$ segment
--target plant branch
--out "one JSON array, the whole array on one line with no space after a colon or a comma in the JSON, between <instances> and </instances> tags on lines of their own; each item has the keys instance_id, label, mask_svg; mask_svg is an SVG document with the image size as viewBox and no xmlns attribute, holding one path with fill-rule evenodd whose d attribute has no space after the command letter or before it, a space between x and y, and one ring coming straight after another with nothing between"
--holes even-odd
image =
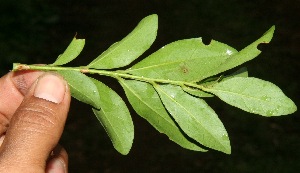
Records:
<instances>
[{"instance_id":1,"label":"plant branch","mask_svg":"<svg viewBox=\"0 0 300 173\"><path fill-rule=\"evenodd\" d=\"M120 70L118 71L112 71L102 70L90 69L83 66L84 67L63 67L59 66L43 65L31 65L15 63L13 65L13 71L27 70L31 70L52 71L77 71L82 73L97 74L112 77L117 79L119 78L123 78L136 80L151 83L151 84L158 83L162 83L175 85L182 86L187 86L199 89L205 91L210 91L205 86L197 84L193 82L177 81L173 80L159 79L149 78L141 76L137 76L126 73L123 73L125 72Z\"/></svg>"}]
</instances>

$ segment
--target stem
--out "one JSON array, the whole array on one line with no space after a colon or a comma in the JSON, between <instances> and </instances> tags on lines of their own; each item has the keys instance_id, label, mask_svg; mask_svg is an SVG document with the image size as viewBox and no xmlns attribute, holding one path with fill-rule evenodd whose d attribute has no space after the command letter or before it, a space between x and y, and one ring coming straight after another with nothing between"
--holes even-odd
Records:
<instances>
[{"instance_id":1,"label":"stem","mask_svg":"<svg viewBox=\"0 0 300 173\"><path fill-rule=\"evenodd\" d=\"M27 70L31 70L52 71L77 71L82 73L97 74L112 77L117 79L120 78L132 79L135 80L142 81L150 83L160 83L171 84L181 86L187 86L200 89L204 91L210 91L205 86L201 85L191 82L178 81L161 79L147 78L147 77L131 75L132 74L125 73L122 71L111 71L103 70L89 69L85 67L65 67L46 65L28 65L24 64L14 63L13 66L13 71Z\"/></svg>"}]
</instances>

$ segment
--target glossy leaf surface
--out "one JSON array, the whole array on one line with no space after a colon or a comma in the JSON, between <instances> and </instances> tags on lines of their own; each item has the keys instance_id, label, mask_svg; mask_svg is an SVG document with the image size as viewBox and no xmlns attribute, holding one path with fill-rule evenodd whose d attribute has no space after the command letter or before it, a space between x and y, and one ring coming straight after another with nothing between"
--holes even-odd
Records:
<instances>
[{"instance_id":1,"label":"glossy leaf surface","mask_svg":"<svg viewBox=\"0 0 300 173\"><path fill-rule=\"evenodd\" d=\"M81 52L84 47L85 43L85 39L76 39L75 36L67 48L63 53L64 54L59 55L59 56L55 62L51 65L62 65L66 64L76 58Z\"/></svg>"},{"instance_id":2,"label":"glossy leaf surface","mask_svg":"<svg viewBox=\"0 0 300 173\"><path fill-rule=\"evenodd\" d=\"M155 88L158 92L163 103L172 116L184 132L189 136L197 141L203 145L216 150L229 154L231 153L231 149L229 139L226 131L222 123L219 119L215 112L207 105L205 101L199 98L196 98L184 92L179 86L169 85L155 85Z\"/></svg>"},{"instance_id":3,"label":"glossy leaf surface","mask_svg":"<svg viewBox=\"0 0 300 173\"><path fill-rule=\"evenodd\" d=\"M270 82L255 78L250 77L246 78L242 77L236 77L221 82L214 85L206 90L218 96L222 100L227 103L248 112L257 114L265 116L277 116L289 114L295 112L297 108L291 99L284 95L280 88Z\"/></svg>"},{"instance_id":4,"label":"glossy leaf surface","mask_svg":"<svg viewBox=\"0 0 300 173\"><path fill-rule=\"evenodd\" d=\"M191 150L202 151L206 151L206 150L189 141L182 133L165 109L158 95L153 86L147 83L138 81L130 80L119 80L123 88L130 103L138 114L145 119L156 129L161 133L165 134L173 141L183 147Z\"/></svg>"},{"instance_id":5,"label":"glossy leaf surface","mask_svg":"<svg viewBox=\"0 0 300 173\"><path fill-rule=\"evenodd\" d=\"M142 20L132 32L120 41L112 45L109 49L105 51L88 65L86 67L97 69L109 69L121 67L125 66L129 64L141 55L151 46L154 41L156 37L158 25L158 19L157 15L150 15Z\"/></svg>"},{"instance_id":6,"label":"glossy leaf surface","mask_svg":"<svg viewBox=\"0 0 300 173\"><path fill-rule=\"evenodd\" d=\"M97 87L91 79L85 75L79 72L75 71L58 71L58 73L64 77L64 78L68 83L71 91L71 95L78 100L85 103L90 105L94 107L95 108L100 109L100 103L99 101L100 99Z\"/></svg>"},{"instance_id":7,"label":"glossy leaf surface","mask_svg":"<svg viewBox=\"0 0 300 173\"><path fill-rule=\"evenodd\" d=\"M117 93L107 86L101 82L94 79L92 79L98 89L100 96L100 100L99 100L101 108L100 110L92 109L97 118L105 129L113 144L113 145L117 151L124 155L128 154L131 148L133 142L134 136L134 128L132 120L128 109L125 103L122 99Z\"/></svg>"},{"instance_id":8,"label":"glossy leaf surface","mask_svg":"<svg viewBox=\"0 0 300 173\"><path fill-rule=\"evenodd\" d=\"M215 68L219 67L224 61L232 55L236 53L237 51L231 47L225 44L212 40L210 44L206 45L203 43L201 38L196 38L192 39L180 40L169 44L165 46L125 71L131 74L151 78L171 80L188 81L198 81L208 77L215 73Z\"/></svg>"}]
</instances>

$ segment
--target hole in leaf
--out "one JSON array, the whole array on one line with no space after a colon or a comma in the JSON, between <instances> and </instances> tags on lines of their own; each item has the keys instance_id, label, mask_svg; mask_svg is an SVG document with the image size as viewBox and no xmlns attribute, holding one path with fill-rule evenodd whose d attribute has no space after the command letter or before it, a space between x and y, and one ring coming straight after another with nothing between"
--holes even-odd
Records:
<instances>
[{"instance_id":1,"label":"hole in leaf","mask_svg":"<svg viewBox=\"0 0 300 173\"><path fill-rule=\"evenodd\" d=\"M267 50L267 48L269 45L265 43L260 43L259 45L258 43L257 49L263 52L266 50Z\"/></svg>"},{"instance_id":2,"label":"hole in leaf","mask_svg":"<svg viewBox=\"0 0 300 173\"><path fill-rule=\"evenodd\" d=\"M212 39L208 38L201 37L203 38L202 39L203 44L208 45L210 44Z\"/></svg>"},{"instance_id":3,"label":"hole in leaf","mask_svg":"<svg viewBox=\"0 0 300 173\"><path fill-rule=\"evenodd\" d=\"M85 39L86 37L84 34L76 32L74 36L76 39Z\"/></svg>"}]
</instances>

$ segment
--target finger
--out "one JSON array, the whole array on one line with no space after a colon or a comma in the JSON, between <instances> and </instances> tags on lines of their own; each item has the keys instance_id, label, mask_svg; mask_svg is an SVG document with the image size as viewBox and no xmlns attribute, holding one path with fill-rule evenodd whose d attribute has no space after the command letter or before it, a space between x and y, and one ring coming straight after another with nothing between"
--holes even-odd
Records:
<instances>
[{"instance_id":1,"label":"finger","mask_svg":"<svg viewBox=\"0 0 300 173\"><path fill-rule=\"evenodd\" d=\"M39 78L32 86L25 96L24 100L13 116L12 118L4 140L0 150L0 160L7 162L7 165L14 168L23 166L23 170L29 166L32 168L45 170L46 161L53 148L57 145L62 133L69 108L70 100L70 93L66 83L62 78L52 74L47 73Z\"/></svg>"},{"instance_id":2,"label":"finger","mask_svg":"<svg viewBox=\"0 0 300 173\"><path fill-rule=\"evenodd\" d=\"M65 149L59 145L57 146L56 146L52 153L47 163L46 169L46 173L60 173L62 172L67 173L68 171L68 157L67 153Z\"/></svg>"},{"instance_id":3,"label":"finger","mask_svg":"<svg viewBox=\"0 0 300 173\"><path fill-rule=\"evenodd\" d=\"M20 105L25 95L32 84L43 72L33 71L21 71L19 72L11 72L1 78L0 79L0 135L4 133L8 127L9 121L11 117L16 110Z\"/></svg>"}]
</instances>

